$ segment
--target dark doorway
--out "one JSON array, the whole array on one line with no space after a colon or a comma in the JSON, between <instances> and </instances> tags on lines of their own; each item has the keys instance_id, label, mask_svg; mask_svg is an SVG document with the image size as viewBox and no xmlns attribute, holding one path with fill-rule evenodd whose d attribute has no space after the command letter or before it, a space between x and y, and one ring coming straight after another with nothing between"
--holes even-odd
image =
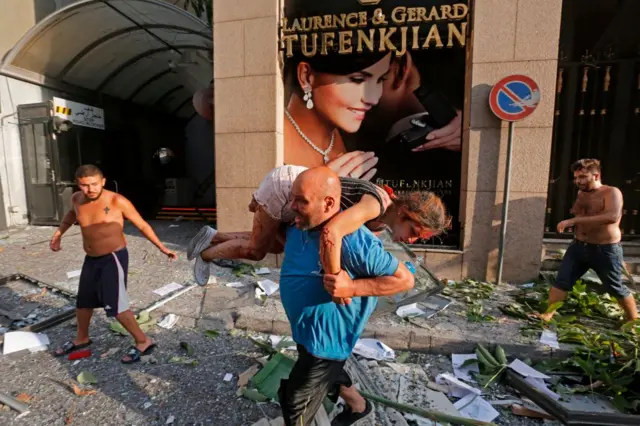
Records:
<instances>
[{"instance_id":1,"label":"dark doorway","mask_svg":"<svg viewBox=\"0 0 640 426\"><path fill-rule=\"evenodd\" d=\"M36 225L57 225L70 206L70 202L74 183L64 179L60 165L61 161L67 162L66 154L59 151L53 131L50 102L43 103L22 105L18 106L18 114L27 200L28 205L29 223Z\"/></svg>"},{"instance_id":2,"label":"dark doorway","mask_svg":"<svg viewBox=\"0 0 640 426\"><path fill-rule=\"evenodd\" d=\"M555 101L555 116L545 232L545 237L560 238L571 238L571 234L557 234L555 230L557 222L570 217L570 209L577 193L569 168L571 163L581 158L598 158L603 165L603 183L620 188L623 193L625 205L621 225L624 240L636 240L640 238L640 161L640 49L640 31L636 28L640 18L640 2L636 0L564 0L559 55L559 63Z\"/></svg>"}]
</instances>

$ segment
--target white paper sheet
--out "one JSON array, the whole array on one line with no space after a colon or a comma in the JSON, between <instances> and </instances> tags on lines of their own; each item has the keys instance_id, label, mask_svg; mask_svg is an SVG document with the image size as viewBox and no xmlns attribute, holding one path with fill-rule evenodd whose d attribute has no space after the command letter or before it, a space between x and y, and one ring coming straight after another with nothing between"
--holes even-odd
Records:
<instances>
[{"instance_id":1,"label":"white paper sheet","mask_svg":"<svg viewBox=\"0 0 640 426\"><path fill-rule=\"evenodd\" d=\"M550 377L534 369L518 359L515 359L509 366L512 370L516 372L525 377L530 377L542 379L549 379Z\"/></svg>"},{"instance_id":2,"label":"white paper sheet","mask_svg":"<svg viewBox=\"0 0 640 426\"><path fill-rule=\"evenodd\" d=\"M298 349L296 343L291 339L293 338L286 336L282 337L284 336L270 335L269 339L274 349L285 339L290 342L289 344L285 346L280 348L281 349L294 350Z\"/></svg>"},{"instance_id":3,"label":"white paper sheet","mask_svg":"<svg viewBox=\"0 0 640 426\"><path fill-rule=\"evenodd\" d=\"M165 329L172 329L177 322L179 318L177 315L170 313L165 316L162 321L160 321L157 325Z\"/></svg>"},{"instance_id":4,"label":"white paper sheet","mask_svg":"<svg viewBox=\"0 0 640 426\"><path fill-rule=\"evenodd\" d=\"M217 277L215 276L210 276L208 280L207 285L216 284L217 284Z\"/></svg>"},{"instance_id":5,"label":"white paper sheet","mask_svg":"<svg viewBox=\"0 0 640 426\"><path fill-rule=\"evenodd\" d=\"M418 303L411 304L399 307L396 311L396 313L399 317L403 318L421 316L426 314L426 312L418 307Z\"/></svg>"},{"instance_id":6,"label":"white paper sheet","mask_svg":"<svg viewBox=\"0 0 640 426\"><path fill-rule=\"evenodd\" d=\"M81 270L76 270L74 271L70 271L66 273L68 279L72 279L75 278L80 277L81 273Z\"/></svg>"},{"instance_id":7,"label":"white paper sheet","mask_svg":"<svg viewBox=\"0 0 640 426\"><path fill-rule=\"evenodd\" d=\"M222 379L226 382L230 382L233 378L233 375L231 373L227 373L224 377L224 379Z\"/></svg>"},{"instance_id":8,"label":"white paper sheet","mask_svg":"<svg viewBox=\"0 0 640 426\"><path fill-rule=\"evenodd\" d=\"M270 269L266 267L261 267L255 271L256 275L267 275L271 273Z\"/></svg>"},{"instance_id":9,"label":"white paper sheet","mask_svg":"<svg viewBox=\"0 0 640 426\"><path fill-rule=\"evenodd\" d=\"M472 372L479 373L479 367L477 363L463 367L462 368L462 364L468 360L472 359L477 360L477 354L452 354L452 363L454 371L454 376L462 380L473 383L477 383L471 374Z\"/></svg>"},{"instance_id":10,"label":"white paper sheet","mask_svg":"<svg viewBox=\"0 0 640 426\"><path fill-rule=\"evenodd\" d=\"M479 395L469 394L453 404L458 410L462 416L468 418L483 422L491 422L499 416L499 412L496 411L491 404L490 404Z\"/></svg>"},{"instance_id":11,"label":"white paper sheet","mask_svg":"<svg viewBox=\"0 0 640 426\"><path fill-rule=\"evenodd\" d=\"M235 288L241 288L246 287L244 286L246 285L241 282L232 282L226 284L226 287Z\"/></svg>"},{"instance_id":12,"label":"white paper sheet","mask_svg":"<svg viewBox=\"0 0 640 426\"><path fill-rule=\"evenodd\" d=\"M387 360L395 360L395 354L394 350L378 340L374 339L366 338L364 339L359 339L353 350L354 353L369 359L373 359L378 361Z\"/></svg>"},{"instance_id":13,"label":"white paper sheet","mask_svg":"<svg viewBox=\"0 0 640 426\"><path fill-rule=\"evenodd\" d=\"M540 342L541 343L549 346L555 349L559 349L560 347L559 346L557 333L554 332L549 330L543 330L541 335Z\"/></svg>"},{"instance_id":14,"label":"white paper sheet","mask_svg":"<svg viewBox=\"0 0 640 426\"><path fill-rule=\"evenodd\" d=\"M48 346L50 343L48 336L45 334L20 331L12 331L4 334L4 341L3 354L6 355L12 353L35 348L39 348L43 346Z\"/></svg>"},{"instance_id":15,"label":"white paper sheet","mask_svg":"<svg viewBox=\"0 0 640 426\"><path fill-rule=\"evenodd\" d=\"M524 380L532 386L544 393L553 399L557 401L562 397L548 388L546 382L542 379L530 377L526 377Z\"/></svg>"},{"instance_id":16,"label":"white paper sheet","mask_svg":"<svg viewBox=\"0 0 640 426\"><path fill-rule=\"evenodd\" d=\"M264 291L267 296L270 296L279 290L279 284L267 279L267 280L258 281L257 283L260 288Z\"/></svg>"},{"instance_id":17,"label":"white paper sheet","mask_svg":"<svg viewBox=\"0 0 640 426\"><path fill-rule=\"evenodd\" d=\"M448 373L437 375L436 379L436 383L446 385L449 389L448 393L450 397L461 398L465 397L469 394L481 395L481 391L466 384Z\"/></svg>"},{"instance_id":18,"label":"white paper sheet","mask_svg":"<svg viewBox=\"0 0 640 426\"><path fill-rule=\"evenodd\" d=\"M180 284L173 282L172 283L165 285L165 286L155 290L152 292L160 296L165 296L175 291L182 289L184 286Z\"/></svg>"}]
</instances>

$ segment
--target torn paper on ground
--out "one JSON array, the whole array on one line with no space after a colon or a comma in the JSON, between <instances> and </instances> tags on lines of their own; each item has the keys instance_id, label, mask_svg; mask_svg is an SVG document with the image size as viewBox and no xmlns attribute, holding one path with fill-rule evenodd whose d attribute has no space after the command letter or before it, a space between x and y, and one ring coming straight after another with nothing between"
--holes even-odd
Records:
<instances>
[{"instance_id":1,"label":"torn paper on ground","mask_svg":"<svg viewBox=\"0 0 640 426\"><path fill-rule=\"evenodd\" d=\"M266 295L266 296L270 296L276 292L277 292L279 288L279 284L267 279L268 280L262 280L257 282L258 286L263 290Z\"/></svg>"},{"instance_id":2,"label":"torn paper on ground","mask_svg":"<svg viewBox=\"0 0 640 426\"><path fill-rule=\"evenodd\" d=\"M297 346L291 337L283 336L272 335L268 338L273 348L279 350L297 350Z\"/></svg>"},{"instance_id":3,"label":"torn paper on ground","mask_svg":"<svg viewBox=\"0 0 640 426\"><path fill-rule=\"evenodd\" d=\"M160 321L157 325L163 328L168 329L172 329L173 327L177 322L179 318L177 315L170 313L165 316L162 321Z\"/></svg>"},{"instance_id":4,"label":"torn paper on ground","mask_svg":"<svg viewBox=\"0 0 640 426\"><path fill-rule=\"evenodd\" d=\"M518 359L515 359L508 367L519 374L525 377L530 377L542 379L549 379L550 377L536 370Z\"/></svg>"},{"instance_id":5,"label":"torn paper on ground","mask_svg":"<svg viewBox=\"0 0 640 426\"><path fill-rule=\"evenodd\" d=\"M233 379L233 375L231 373L227 373L224 377L223 379L225 382L229 382Z\"/></svg>"},{"instance_id":6,"label":"torn paper on ground","mask_svg":"<svg viewBox=\"0 0 640 426\"><path fill-rule=\"evenodd\" d=\"M461 415L468 418L483 422L491 422L499 416L499 412L496 411L493 406L481 397L481 396L473 394L469 394L453 404L455 408L457 408Z\"/></svg>"},{"instance_id":7,"label":"torn paper on ground","mask_svg":"<svg viewBox=\"0 0 640 426\"><path fill-rule=\"evenodd\" d=\"M80 277L81 273L81 270L76 270L74 271L70 271L66 273L67 277L69 280L75 278Z\"/></svg>"},{"instance_id":8,"label":"torn paper on ground","mask_svg":"<svg viewBox=\"0 0 640 426\"><path fill-rule=\"evenodd\" d=\"M540 340L540 343L547 345L555 349L559 349L560 347L559 346L557 333L554 332L549 330L543 330L542 333Z\"/></svg>"},{"instance_id":9,"label":"torn paper on ground","mask_svg":"<svg viewBox=\"0 0 640 426\"><path fill-rule=\"evenodd\" d=\"M546 383L543 379L531 377L525 377L524 380L529 384L540 391L544 393L553 399L557 401L562 397L548 388Z\"/></svg>"},{"instance_id":10,"label":"torn paper on ground","mask_svg":"<svg viewBox=\"0 0 640 426\"><path fill-rule=\"evenodd\" d=\"M182 289L184 286L180 284L173 282L172 283L165 285L165 286L155 290L152 292L160 296L165 296L175 291Z\"/></svg>"},{"instance_id":11,"label":"torn paper on ground","mask_svg":"<svg viewBox=\"0 0 640 426\"><path fill-rule=\"evenodd\" d=\"M246 285L241 282L232 282L226 284L226 287L235 288L241 288L246 287L244 286Z\"/></svg>"},{"instance_id":12,"label":"torn paper on ground","mask_svg":"<svg viewBox=\"0 0 640 426\"><path fill-rule=\"evenodd\" d=\"M50 343L48 336L45 334L22 331L12 331L4 334L3 354L6 355L12 353L30 349L39 348L43 346L48 346Z\"/></svg>"},{"instance_id":13,"label":"torn paper on ground","mask_svg":"<svg viewBox=\"0 0 640 426\"><path fill-rule=\"evenodd\" d=\"M267 275L271 273L270 269L266 267L262 267L258 269L255 272L256 275Z\"/></svg>"},{"instance_id":14,"label":"torn paper on ground","mask_svg":"<svg viewBox=\"0 0 640 426\"><path fill-rule=\"evenodd\" d=\"M465 397L469 394L481 395L481 391L470 386L451 375L447 373L437 375L436 380L437 384L446 385L448 388L448 393L450 397L461 398Z\"/></svg>"},{"instance_id":15,"label":"torn paper on ground","mask_svg":"<svg viewBox=\"0 0 640 426\"><path fill-rule=\"evenodd\" d=\"M470 373L479 373L479 367L477 363L471 364L463 367L462 365L469 360L477 360L477 354L452 354L452 363L455 377L462 380L473 383L476 383L476 381Z\"/></svg>"},{"instance_id":16,"label":"torn paper on ground","mask_svg":"<svg viewBox=\"0 0 640 426\"><path fill-rule=\"evenodd\" d=\"M402 318L407 318L414 317L423 316L427 313L419 307L417 303L411 304L399 307L396 311L397 315Z\"/></svg>"},{"instance_id":17,"label":"torn paper on ground","mask_svg":"<svg viewBox=\"0 0 640 426\"><path fill-rule=\"evenodd\" d=\"M395 360L395 354L394 350L378 340L374 339L367 338L363 339L359 339L352 352L369 359L373 359L378 361L389 360Z\"/></svg>"}]
</instances>

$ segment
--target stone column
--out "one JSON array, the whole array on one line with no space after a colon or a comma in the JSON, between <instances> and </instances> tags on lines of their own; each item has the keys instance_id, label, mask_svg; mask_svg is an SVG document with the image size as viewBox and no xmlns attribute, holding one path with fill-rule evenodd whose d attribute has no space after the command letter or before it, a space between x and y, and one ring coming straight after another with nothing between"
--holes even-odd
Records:
<instances>
[{"instance_id":1,"label":"stone column","mask_svg":"<svg viewBox=\"0 0 640 426\"><path fill-rule=\"evenodd\" d=\"M266 173L283 162L283 86L278 64L277 36L279 11L278 0L213 0L214 79L214 121L218 228L223 231L249 231L252 225L252 216L247 209L252 194Z\"/></svg>"},{"instance_id":2,"label":"stone column","mask_svg":"<svg viewBox=\"0 0 640 426\"><path fill-rule=\"evenodd\" d=\"M528 280L536 276L540 267L554 114L558 50L562 0L475 0L471 66L470 130L466 134L463 154L462 207L464 256L463 275L472 278L494 280L496 276L500 221L503 198L507 136L507 127L493 116L488 105L488 96L492 85L505 76L513 74L525 74L534 79L541 88L542 100L537 109L530 117L516 124L513 150L510 198L503 279L510 281Z\"/></svg>"}]
</instances>

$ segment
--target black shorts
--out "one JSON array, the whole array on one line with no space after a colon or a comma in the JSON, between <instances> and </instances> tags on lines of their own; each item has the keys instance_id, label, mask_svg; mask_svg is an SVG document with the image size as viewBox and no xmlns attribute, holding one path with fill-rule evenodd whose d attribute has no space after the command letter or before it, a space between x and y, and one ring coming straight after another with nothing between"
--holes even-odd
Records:
<instances>
[{"instance_id":1,"label":"black shorts","mask_svg":"<svg viewBox=\"0 0 640 426\"><path fill-rule=\"evenodd\" d=\"M103 307L108 317L113 317L129 309L129 302L126 292L128 268L128 252L125 248L116 252L97 257L86 256L81 272L76 307L81 309L88 308L98 308Z\"/></svg>"},{"instance_id":2,"label":"black shorts","mask_svg":"<svg viewBox=\"0 0 640 426\"><path fill-rule=\"evenodd\" d=\"M345 361L337 361L317 358L311 354L301 345L297 345L299 356L290 374L289 379L282 380L278 393L285 423L286 426L298 426L310 424L324 399L328 394L335 403L339 393L340 386L352 387L352 380L344 369Z\"/></svg>"},{"instance_id":3,"label":"black shorts","mask_svg":"<svg viewBox=\"0 0 640 426\"><path fill-rule=\"evenodd\" d=\"M566 292L570 292L576 281L582 277L590 268L594 270L602 282L604 289L618 299L623 299L631 294L630 290L624 285L622 278L624 267L623 251L620 244L589 244L575 239L568 248L563 258L554 286Z\"/></svg>"}]
</instances>

